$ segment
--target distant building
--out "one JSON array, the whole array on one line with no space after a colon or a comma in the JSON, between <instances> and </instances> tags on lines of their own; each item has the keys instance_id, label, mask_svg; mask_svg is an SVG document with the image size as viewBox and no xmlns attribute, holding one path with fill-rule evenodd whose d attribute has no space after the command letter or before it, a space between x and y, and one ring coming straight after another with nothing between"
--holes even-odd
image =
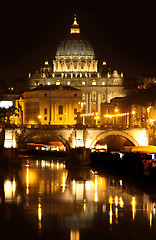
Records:
<instances>
[{"instance_id":1,"label":"distant building","mask_svg":"<svg viewBox=\"0 0 156 240\"><path fill-rule=\"evenodd\" d=\"M153 86L154 84L156 87L156 76L147 74L143 75L140 75L138 78L138 88L141 89L146 89Z\"/></svg>"},{"instance_id":2,"label":"distant building","mask_svg":"<svg viewBox=\"0 0 156 240\"><path fill-rule=\"evenodd\" d=\"M55 60L53 60L53 68L46 60L43 67L33 75L29 74L28 83L30 90L42 84L43 86L58 85L71 86L78 89L82 90L82 100L85 104L84 105L84 113L89 113L98 112L99 116L101 114L100 110L100 106L102 102L110 102L111 99L115 97L121 97L125 96L125 92L123 84L123 73L119 74L116 70L112 72L110 71L106 72L101 70L99 73L98 68L98 60L95 59L95 55L94 50L91 44L84 38L80 32L80 28L75 16L74 21L71 27L70 32L67 38L60 43L57 49L56 53ZM106 62L103 62L102 68L106 68Z\"/></svg>"},{"instance_id":3,"label":"distant building","mask_svg":"<svg viewBox=\"0 0 156 240\"><path fill-rule=\"evenodd\" d=\"M82 98L81 91L70 86L55 85L47 86L42 86L23 93L23 98L16 102L16 106L20 105L22 107L23 115L23 124L28 124L32 125L37 124L42 124L49 125L47 124L56 125L71 125L76 124L77 114L80 110L81 106L80 102Z\"/></svg>"}]
</instances>

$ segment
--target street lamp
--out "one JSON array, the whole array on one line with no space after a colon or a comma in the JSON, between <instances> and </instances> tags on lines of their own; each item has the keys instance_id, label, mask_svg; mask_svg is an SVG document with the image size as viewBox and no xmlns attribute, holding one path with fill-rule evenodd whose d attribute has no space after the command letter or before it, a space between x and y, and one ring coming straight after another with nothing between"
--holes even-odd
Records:
<instances>
[{"instance_id":1,"label":"street lamp","mask_svg":"<svg viewBox=\"0 0 156 240\"><path fill-rule=\"evenodd\" d=\"M96 121L96 127L98 125L98 121L100 118L98 115L98 113L95 113L96 117L94 118Z\"/></svg>"},{"instance_id":2,"label":"street lamp","mask_svg":"<svg viewBox=\"0 0 156 240\"><path fill-rule=\"evenodd\" d=\"M41 124L41 120L42 116L40 115L38 116L39 122L39 124Z\"/></svg>"}]
</instances>

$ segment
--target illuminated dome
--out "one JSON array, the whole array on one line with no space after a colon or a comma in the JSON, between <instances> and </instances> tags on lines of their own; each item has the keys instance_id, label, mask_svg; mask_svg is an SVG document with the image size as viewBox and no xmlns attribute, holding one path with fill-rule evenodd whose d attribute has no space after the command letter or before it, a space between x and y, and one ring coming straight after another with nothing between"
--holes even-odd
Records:
<instances>
[{"instance_id":1,"label":"illuminated dome","mask_svg":"<svg viewBox=\"0 0 156 240\"><path fill-rule=\"evenodd\" d=\"M72 26L70 30L70 33L67 39L61 42L57 49L56 54L56 58L57 60L62 59L95 59L95 55L94 50L92 46L88 41L83 38L80 32L79 24L77 24L76 17L74 19L74 24L73 22Z\"/></svg>"},{"instance_id":2,"label":"illuminated dome","mask_svg":"<svg viewBox=\"0 0 156 240\"><path fill-rule=\"evenodd\" d=\"M95 60L95 56L94 51L92 46L88 41L84 39L80 32L79 24L77 23L76 18L75 16L74 18L74 22L71 27L69 36L65 40L60 43L56 52L56 60L53 60L53 71L59 73L71 73L76 72L74 73L81 72L85 73L90 72L97 72L97 60Z\"/></svg>"}]
</instances>

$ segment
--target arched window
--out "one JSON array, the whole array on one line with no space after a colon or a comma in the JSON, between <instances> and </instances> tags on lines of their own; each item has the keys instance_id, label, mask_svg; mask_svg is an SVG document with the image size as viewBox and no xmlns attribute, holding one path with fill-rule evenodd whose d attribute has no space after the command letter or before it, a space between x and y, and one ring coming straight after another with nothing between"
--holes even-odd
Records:
<instances>
[{"instance_id":1,"label":"arched window","mask_svg":"<svg viewBox=\"0 0 156 240\"><path fill-rule=\"evenodd\" d=\"M63 114L63 106L61 104L59 107L59 114Z\"/></svg>"}]
</instances>

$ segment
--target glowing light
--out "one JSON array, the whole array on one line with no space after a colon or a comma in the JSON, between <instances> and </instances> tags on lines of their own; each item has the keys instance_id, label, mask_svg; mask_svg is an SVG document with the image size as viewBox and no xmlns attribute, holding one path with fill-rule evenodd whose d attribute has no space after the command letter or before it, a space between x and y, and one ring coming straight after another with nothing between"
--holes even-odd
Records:
<instances>
[{"instance_id":1,"label":"glowing light","mask_svg":"<svg viewBox=\"0 0 156 240\"><path fill-rule=\"evenodd\" d=\"M4 188L5 200L11 200L12 198L12 184L10 180L6 180L4 183Z\"/></svg>"},{"instance_id":2,"label":"glowing light","mask_svg":"<svg viewBox=\"0 0 156 240\"><path fill-rule=\"evenodd\" d=\"M70 240L80 240L80 235L79 230L77 230L73 229L75 230L71 229L70 232Z\"/></svg>"},{"instance_id":3,"label":"glowing light","mask_svg":"<svg viewBox=\"0 0 156 240\"><path fill-rule=\"evenodd\" d=\"M93 80L92 85L96 85L96 82L94 81Z\"/></svg>"},{"instance_id":4,"label":"glowing light","mask_svg":"<svg viewBox=\"0 0 156 240\"><path fill-rule=\"evenodd\" d=\"M121 186L123 185L122 180L119 180L120 187Z\"/></svg>"},{"instance_id":5,"label":"glowing light","mask_svg":"<svg viewBox=\"0 0 156 240\"><path fill-rule=\"evenodd\" d=\"M41 207L41 203L38 203L38 220L41 221L42 215Z\"/></svg>"},{"instance_id":6,"label":"glowing light","mask_svg":"<svg viewBox=\"0 0 156 240\"><path fill-rule=\"evenodd\" d=\"M7 180L4 181L4 193L5 201L13 201L15 196L16 188L16 183L15 178L14 176L13 181Z\"/></svg>"},{"instance_id":7,"label":"glowing light","mask_svg":"<svg viewBox=\"0 0 156 240\"><path fill-rule=\"evenodd\" d=\"M16 189L16 185L15 176L13 179L12 186L13 196L15 193Z\"/></svg>"},{"instance_id":8,"label":"glowing light","mask_svg":"<svg viewBox=\"0 0 156 240\"><path fill-rule=\"evenodd\" d=\"M118 206L118 196L115 196L115 206Z\"/></svg>"},{"instance_id":9,"label":"glowing light","mask_svg":"<svg viewBox=\"0 0 156 240\"><path fill-rule=\"evenodd\" d=\"M109 198L109 204L112 205L113 203L113 199L111 195Z\"/></svg>"},{"instance_id":10,"label":"glowing light","mask_svg":"<svg viewBox=\"0 0 156 240\"><path fill-rule=\"evenodd\" d=\"M90 190L91 189L91 185L90 181L86 181L85 185L86 189L86 190Z\"/></svg>"},{"instance_id":11,"label":"glowing light","mask_svg":"<svg viewBox=\"0 0 156 240\"><path fill-rule=\"evenodd\" d=\"M41 167L44 168L45 168L45 160L42 160L41 163Z\"/></svg>"},{"instance_id":12,"label":"glowing light","mask_svg":"<svg viewBox=\"0 0 156 240\"><path fill-rule=\"evenodd\" d=\"M62 188L62 192L66 191L65 190L66 184L66 180L65 173L63 173L63 179Z\"/></svg>"},{"instance_id":13,"label":"glowing light","mask_svg":"<svg viewBox=\"0 0 156 240\"><path fill-rule=\"evenodd\" d=\"M136 201L135 197L132 197L132 215L133 221L135 219L136 211Z\"/></svg>"},{"instance_id":14,"label":"glowing light","mask_svg":"<svg viewBox=\"0 0 156 240\"><path fill-rule=\"evenodd\" d=\"M139 133L137 133L138 142L140 146L148 146L148 138L146 134L146 131L142 131Z\"/></svg>"},{"instance_id":15,"label":"glowing light","mask_svg":"<svg viewBox=\"0 0 156 240\"><path fill-rule=\"evenodd\" d=\"M86 211L86 199L84 199L84 202L83 207L85 213Z\"/></svg>"},{"instance_id":16,"label":"glowing light","mask_svg":"<svg viewBox=\"0 0 156 240\"><path fill-rule=\"evenodd\" d=\"M112 205L110 205L109 218L109 222L111 226L112 223L112 215L113 217Z\"/></svg>"},{"instance_id":17,"label":"glowing light","mask_svg":"<svg viewBox=\"0 0 156 240\"><path fill-rule=\"evenodd\" d=\"M0 108L8 108L13 106L13 102L11 101L0 101Z\"/></svg>"},{"instance_id":18,"label":"glowing light","mask_svg":"<svg viewBox=\"0 0 156 240\"><path fill-rule=\"evenodd\" d=\"M95 190L94 201L97 202L98 202L98 191L97 193L98 189L98 184L97 177L99 176L95 175Z\"/></svg>"},{"instance_id":19,"label":"glowing light","mask_svg":"<svg viewBox=\"0 0 156 240\"><path fill-rule=\"evenodd\" d=\"M119 202L120 207L123 208L124 206L124 202L122 198L123 197L120 197Z\"/></svg>"},{"instance_id":20,"label":"glowing light","mask_svg":"<svg viewBox=\"0 0 156 240\"><path fill-rule=\"evenodd\" d=\"M119 117L128 116L130 114L128 113L119 113L121 114L117 114L113 115L109 114L104 115L104 117L109 118L115 117Z\"/></svg>"},{"instance_id":21,"label":"glowing light","mask_svg":"<svg viewBox=\"0 0 156 240\"><path fill-rule=\"evenodd\" d=\"M115 108L114 112L115 111L116 114L119 110L118 109L118 108Z\"/></svg>"},{"instance_id":22,"label":"glowing light","mask_svg":"<svg viewBox=\"0 0 156 240\"><path fill-rule=\"evenodd\" d=\"M73 193L75 196L76 190L75 179L74 181L73 179Z\"/></svg>"},{"instance_id":23,"label":"glowing light","mask_svg":"<svg viewBox=\"0 0 156 240\"><path fill-rule=\"evenodd\" d=\"M15 134L14 130L5 130L5 136L4 147L7 148L16 148L16 141Z\"/></svg>"},{"instance_id":24,"label":"glowing light","mask_svg":"<svg viewBox=\"0 0 156 240\"><path fill-rule=\"evenodd\" d=\"M26 193L28 196L29 192L29 165L25 166L27 167L26 170Z\"/></svg>"},{"instance_id":25,"label":"glowing light","mask_svg":"<svg viewBox=\"0 0 156 240\"><path fill-rule=\"evenodd\" d=\"M152 212L150 212L150 229L152 226Z\"/></svg>"},{"instance_id":26,"label":"glowing light","mask_svg":"<svg viewBox=\"0 0 156 240\"><path fill-rule=\"evenodd\" d=\"M115 210L116 222L117 225L118 223L118 208L116 206Z\"/></svg>"}]
</instances>

